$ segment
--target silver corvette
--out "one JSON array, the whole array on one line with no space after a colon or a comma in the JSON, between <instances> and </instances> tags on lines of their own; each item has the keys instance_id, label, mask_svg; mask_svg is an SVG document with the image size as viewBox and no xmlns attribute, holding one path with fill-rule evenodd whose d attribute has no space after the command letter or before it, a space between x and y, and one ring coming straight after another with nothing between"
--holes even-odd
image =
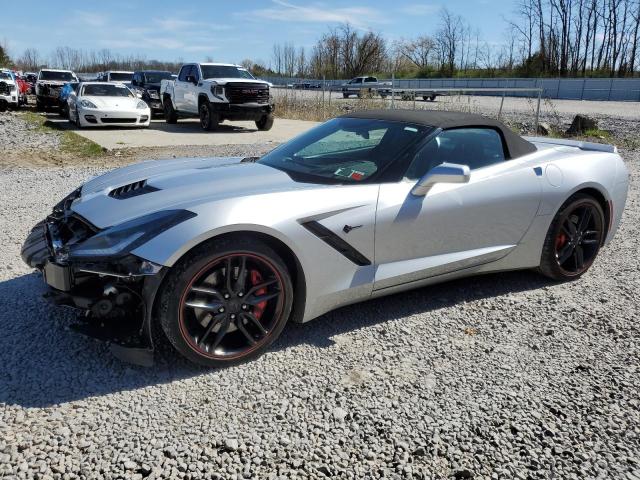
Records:
<instances>
[{"instance_id":1,"label":"silver corvette","mask_svg":"<svg viewBox=\"0 0 640 480\"><path fill-rule=\"evenodd\" d=\"M118 169L87 182L56 205L50 215L33 229L21 251L25 262L43 272L51 301L85 311L77 330L109 340L116 356L141 364L152 364L154 347L164 342L192 361L209 366L222 366L252 358L267 349L289 321L306 322L342 305L464 276L514 269L535 269L554 280L571 280L585 273L617 230L627 196L628 172L615 147L574 141L520 137L499 122L480 116L457 113L389 110L354 113L328 121L258 158L204 158L151 161Z\"/></svg>"}]
</instances>

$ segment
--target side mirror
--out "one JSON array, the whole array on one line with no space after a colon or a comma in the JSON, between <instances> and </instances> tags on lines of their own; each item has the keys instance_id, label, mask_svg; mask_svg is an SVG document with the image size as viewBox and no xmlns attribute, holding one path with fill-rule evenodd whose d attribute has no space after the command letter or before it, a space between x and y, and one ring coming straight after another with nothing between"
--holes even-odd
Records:
<instances>
[{"instance_id":1,"label":"side mirror","mask_svg":"<svg viewBox=\"0 0 640 480\"><path fill-rule=\"evenodd\" d=\"M189 75L186 77L186 81L191 83L196 84L196 81L195 76Z\"/></svg>"},{"instance_id":2,"label":"side mirror","mask_svg":"<svg viewBox=\"0 0 640 480\"><path fill-rule=\"evenodd\" d=\"M442 163L429 171L416 183L411 192L414 196L425 196L434 185L440 183L468 183L470 176L470 169L467 165L463 165L450 163Z\"/></svg>"}]
</instances>

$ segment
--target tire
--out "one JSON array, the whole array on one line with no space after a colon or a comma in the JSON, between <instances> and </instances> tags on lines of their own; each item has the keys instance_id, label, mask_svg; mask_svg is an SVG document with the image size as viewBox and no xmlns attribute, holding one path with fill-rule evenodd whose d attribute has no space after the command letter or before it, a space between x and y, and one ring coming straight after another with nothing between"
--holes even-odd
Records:
<instances>
[{"instance_id":1,"label":"tire","mask_svg":"<svg viewBox=\"0 0 640 480\"><path fill-rule=\"evenodd\" d=\"M79 113L76 107L74 122L76 126L78 129L82 129L83 127L80 121Z\"/></svg>"},{"instance_id":2,"label":"tire","mask_svg":"<svg viewBox=\"0 0 640 480\"><path fill-rule=\"evenodd\" d=\"M605 217L601 206L592 196L580 193L569 198L561 207L555 216L549 228L543 247L539 269L542 274L554 280L565 281L578 278L584 274L593 263L605 238Z\"/></svg>"},{"instance_id":3,"label":"tire","mask_svg":"<svg viewBox=\"0 0 640 480\"><path fill-rule=\"evenodd\" d=\"M206 131L212 131L217 130L219 123L219 118L218 114L214 112L209 102L202 102L199 108L200 124L202 129Z\"/></svg>"},{"instance_id":4,"label":"tire","mask_svg":"<svg viewBox=\"0 0 640 480\"><path fill-rule=\"evenodd\" d=\"M37 98L36 103L36 110L39 112L43 112L45 109L43 103L39 100Z\"/></svg>"},{"instance_id":5,"label":"tire","mask_svg":"<svg viewBox=\"0 0 640 480\"><path fill-rule=\"evenodd\" d=\"M163 105L164 117L167 124L176 124L178 119L177 113L173 107L172 103L170 98L166 98Z\"/></svg>"},{"instance_id":6,"label":"tire","mask_svg":"<svg viewBox=\"0 0 640 480\"><path fill-rule=\"evenodd\" d=\"M244 362L258 356L266 350L280 334L290 315L293 298L293 289L289 273L282 259L270 248L261 242L245 237L228 237L207 242L192 250L170 270L158 293L156 319L170 344L182 355L192 362L209 367L222 367ZM244 281L239 280L243 258L245 268ZM232 273L230 283L226 277L226 270ZM255 303L258 298L264 298L273 297L268 300ZM260 290L257 286L270 284ZM231 260L231 268L226 267ZM197 306L208 307L201 310Z\"/></svg>"},{"instance_id":7,"label":"tire","mask_svg":"<svg viewBox=\"0 0 640 480\"><path fill-rule=\"evenodd\" d=\"M273 114L267 114L262 117L258 120L255 121L256 127L261 131L269 131L273 126L274 122L274 118Z\"/></svg>"},{"instance_id":8,"label":"tire","mask_svg":"<svg viewBox=\"0 0 640 480\"><path fill-rule=\"evenodd\" d=\"M347 93L343 93L343 98L345 99L349 98L350 95Z\"/></svg>"},{"instance_id":9,"label":"tire","mask_svg":"<svg viewBox=\"0 0 640 480\"><path fill-rule=\"evenodd\" d=\"M5 112L6 112L8 108L8 104L6 101L2 100L0 100L0 113Z\"/></svg>"}]
</instances>

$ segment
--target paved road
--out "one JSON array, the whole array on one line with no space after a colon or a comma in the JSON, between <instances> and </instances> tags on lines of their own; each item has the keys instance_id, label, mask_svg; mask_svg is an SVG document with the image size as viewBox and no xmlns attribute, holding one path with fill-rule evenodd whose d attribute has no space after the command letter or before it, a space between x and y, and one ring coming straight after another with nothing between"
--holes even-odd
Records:
<instances>
[{"instance_id":1,"label":"paved road","mask_svg":"<svg viewBox=\"0 0 640 480\"><path fill-rule=\"evenodd\" d=\"M234 145L275 142L282 143L316 125L316 122L282 119L276 119L273 128L269 131L257 131L254 122L226 122L220 125L219 130L214 132L205 132L200 128L198 120L184 119L173 125L166 124L163 120L153 120L149 129L144 129L107 127L98 129L79 129L66 121L54 116L49 116L48 120L53 123L60 123L107 149L114 149L128 147L159 147L192 145L196 146L205 145Z\"/></svg>"}]
</instances>

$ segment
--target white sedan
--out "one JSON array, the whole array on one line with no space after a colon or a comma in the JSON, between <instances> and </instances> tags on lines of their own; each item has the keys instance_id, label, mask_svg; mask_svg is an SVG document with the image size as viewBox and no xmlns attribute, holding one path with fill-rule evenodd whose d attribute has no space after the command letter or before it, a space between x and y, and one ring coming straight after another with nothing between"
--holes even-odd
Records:
<instances>
[{"instance_id":1,"label":"white sedan","mask_svg":"<svg viewBox=\"0 0 640 480\"><path fill-rule=\"evenodd\" d=\"M147 128L150 123L151 114L149 106L125 85L121 83L93 82L84 82L79 85L76 94L70 95L68 100L69 112L69 121L75 123L79 128L88 127L110 126L129 127L140 127Z\"/></svg>"}]
</instances>

